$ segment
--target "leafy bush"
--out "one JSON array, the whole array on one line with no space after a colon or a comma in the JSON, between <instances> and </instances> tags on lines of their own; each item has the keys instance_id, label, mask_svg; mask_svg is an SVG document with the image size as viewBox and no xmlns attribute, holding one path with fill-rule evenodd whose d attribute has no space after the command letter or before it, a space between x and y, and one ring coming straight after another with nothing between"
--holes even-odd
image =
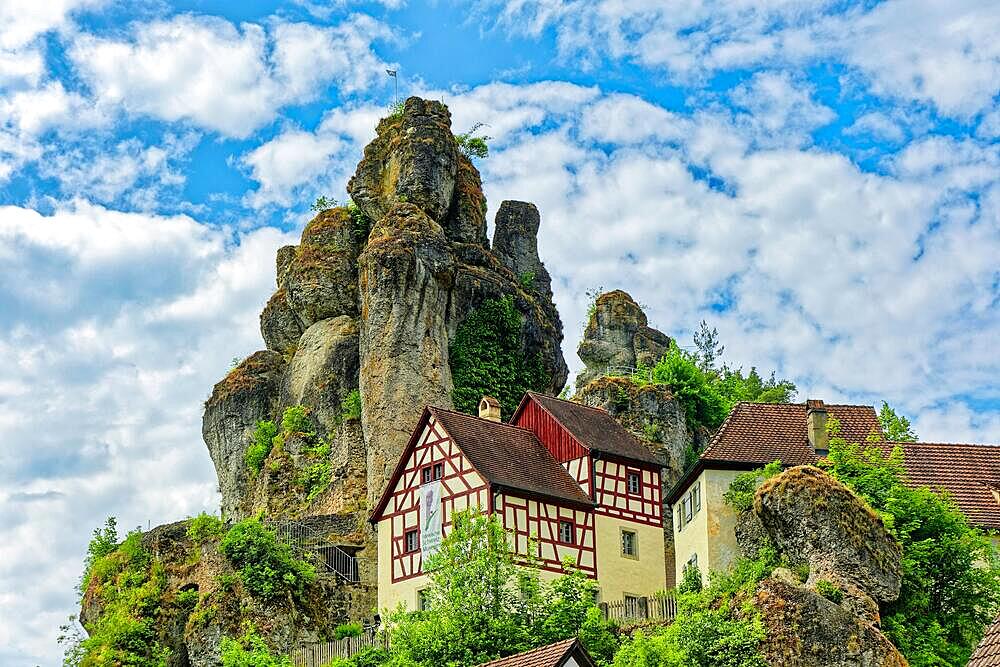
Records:
<instances>
[{"instance_id":1,"label":"leafy bush","mask_svg":"<svg viewBox=\"0 0 1000 667\"><path fill-rule=\"evenodd\" d=\"M353 389L347 396L343 402L340 417L342 421L358 420L361 418L362 406L362 399L359 389Z\"/></svg>"},{"instance_id":2,"label":"leafy bush","mask_svg":"<svg viewBox=\"0 0 1000 667\"><path fill-rule=\"evenodd\" d=\"M364 628L360 622L352 622L337 626L334 631L334 638L338 640L350 637L358 637L363 634Z\"/></svg>"},{"instance_id":3,"label":"leafy bush","mask_svg":"<svg viewBox=\"0 0 1000 667\"><path fill-rule=\"evenodd\" d=\"M353 225L353 232L356 239L360 241L367 239L371 229L372 221L352 200L348 199L346 206L348 212L351 217Z\"/></svg>"},{"instance_id":4,"label":"leafy bush","mask_svg":"<svg viewBox=\"0 0 1000 667\"><path fill-rule=\"evenodd\" d=\"M315 570L309 563L295 558L289 546L278 541L276 535L255 519L246 519L234 525L226 534L220 544L220 550L239 571L242 583L249 592L257 597L267 600L287 592L301 597L306 585L315 580Z\"/></svg>"},{"instance_id":5,"label":"leafy bush","mask_svg":"<svg viewBox=\"0 0 1000 667\"><path fill-rule=\"evenodd\" d=\"M762 468L739 474L730 484L723 496L724 503L740 513L751 509L756 491L764 481L782 472L782 465L780 461L773 461Z\"/></svg>"},{"instance_id":6,"label":"leafy bush","mask_svg":"<svg viewBox=\"0 0 1000 667\"><path fill-rule=\"evenodd\" d=\"M178 592L176 596L176 602L178 606L188 609L192 609L197 605L199 598L199 593L197 589L187 589Z\"/></svg>"},{"instance_id":7,"label":"leafy bush","mask_svg":"<svg viewBox=\"0 0 1000 667\"><path fill-rule=\"evenodd\" d=\"M683 568L681 581L677 586L678 593L695 593L700 592L703 588L703 577L699 567L695 564L689 564Z\"/></svg>"},{"instance_id":8,"label":"leafy bush","mask_svg":"<svg viewBox=\"0 0 1000 667\"><path fill-rule=\"evenodd\" d=\"M478 121L468 132L455 135L455 139L458 146L459 151L468 158L474 158L485 159L488 155L488 141L493 138L487 135L477 136L475 134L485 125Z\"/></svg>"},{"instance_id":9,"label":"leafy bush","mask_svg":"<svg viewBox=\"0 0 1000 667\"><path fill-rule=\"evenodd\" d=\"M972 526L951 499L926 488L912 488L906 484L902 450L897 446L888 456L875 444L847 443L838 433L836 421L830 420L830 452L822 467L869 503L902 545L902 583L899 599L881 607L882 627L888 636L914 667L938 665L965 665L986 626L1000 610L1000 562L988 538Z\"/></svg>"},{"instance_id":10,"label":"leafy bush","mask_svg":"<svg viewBox=\"0 0 1000 667\"><path fill-rule=\"evenodd\" d=\"M523 289L528 290L532 288L534 284L536 276L535 272L531 271L525 271L520 274L518 278L520 284Z\"/></svg>"},{"instance_id":11,"label":"leafy bush","mask_svg":"<svg viewBox=\"0 0 1000 667\"><path fill-rule=\"evenodd\" d=\"M225 526L221 519L213 515L202 512L197 516L189 520L187 531L187 537L198 544L204 543L205 541L221 537L225 531Z\"/></svg>"},{"instance_id":12,"label":"leafy bush","mask_svg":"<svg viewBox=\"0 0 1000 667\"><path fill-rule=\"evenodd\" d=\"M308 410L305 406L299 405L288 407L283 413L281 423L284 434L299 434L308 437L314 436L315 432L312 430L312 423L308 415Z\"/></svg>"},{"instance_id":13,"label":"leafy bush","mask_svg":"<svg viewBox=\"0 0 1000 667\"><path fill-rule=\"evenodd\" d=\"M843 599L843 592L836 584L824 579L822 579L817 581L815 586L818 593L827 599L838 605Z\"/></svg>"},{"instance_id":14,"label":"leafy bush","mask_svg":"<svg viewBox=\"0 0 1000 667\"><path fill-rule=\"evenodd\" d=\"M310 210L315 213L319 213L323 211L337 207L338 203L336 199L329 198L324 195L317 198L310 207Z\"/></svg>"},{"instance_id":15,"label":"leafy bush","mask_svg":"<svg viewBox=\"0 0 1000 667\"><path fill-rule=\"evenodd\" d=\"M387 114L386 118L391 119L398 118L403 115L405 107L405 100L398 100L387 105Z\"/></svg>"},{"instance_id":16,"label":"leafy bush","mask_svg":"<svg viewBox=\"0 0 1000 667\"><path fill-rule=\"evenodd\" d=\"M390 653L381 647L365 647L349 658L336 658L322 667L379 667L390 664ZM392 662L393 667L407 667L407 665L399 661Z\"/></svg>"},{"instance_id":17,"label":"leafy bush","mask_svg":"<svg viewBox=\"0 0 1000 667\"><path fill-rule=\"evenodd\" d=\"M264 420L258 422L251 438L251 442L244 455L245 464L254 473L259 473L265 460L272 450L274 439L277 435L278 431L276 424L270 420Z\"/></svg>"},{"instance_id":18,"label":"leafy bush","mask_svg":"<svg viewBox=\"0 0 1000 667\"><path fill-rule=\"evenodd\" d=\"M883 402L878 417L882 431L885 435L887 440L893 442L917 442L917 436L913 431L910 422L906 417L899 414L885 402Z\"/></svg>"},{"instance_id":19,"label":"leafy bush","mask_svg":"<svg viewBox=\"0 0 1000 667\"><path fill-rule=\"evenodd\" d=\"M549 382L539 355L526 359L521 343L522 317L515 307L512 298L508 296L501 299L484 301L460 324L449 349L449 355L454 385L452 396L456 409L475 415L479 401L485 395L491 395L501 402L503 416L510 418L526 390L543 390Z\"/></svg>"},{"instance_id":20,"label":"leafy bush","mask_svg":"<svg viewBox=\"0 0 1000 667\"><path fill-rule=\"evenodd\" d=\"M310 465L304 469L297 479L298 484L302 486L307 495L307 500L312 501L326 490L329 486L332 476L331 465L329 461L321 461Z\"/></svg>"},{"instance_id":21,"label":"leafy bush","mask_svg":"<svg viewBox=\"0 0 1000 667\"><path fill-rule=\"evenodd\" d=\"M222 663L223 667L293 667L293 663L289 657L274 655L263 638L256 631L252 625L247 622L244 626L244 634L238 638L223 637L220 644Z\"/></svg>"},{"instance_id":22,"label":"leafy bush","mask_svg":"<svg viewBox=\"0 0 1000 667\"><path fill-rule=\"evenodd\" d=\"M667 352L651 369L641 368L632 379L640 384L652 383L668 386L685 410L688 425L695 427L702 426L712 429L717 428L723 421L727 413L725 401L715 384L716 379L714 375L701 369L694 355L679 348L672 340Z\"/></svg>"}]
</instances>

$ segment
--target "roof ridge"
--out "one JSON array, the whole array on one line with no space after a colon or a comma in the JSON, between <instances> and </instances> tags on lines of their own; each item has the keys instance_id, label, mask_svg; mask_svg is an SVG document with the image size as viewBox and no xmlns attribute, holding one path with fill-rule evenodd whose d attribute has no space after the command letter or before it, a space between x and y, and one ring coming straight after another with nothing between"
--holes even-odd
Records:
<instances>
[{"instance_id":1,"label":"roof ridge","mask_svg":"<svg viewBox=\"0 0 1000 667\"><path fill-rule=\"evenodd\" d=\"M569 404L576 407L581 407L586 409L595 411L601 414L610 416L610 413L603 409L574 401L552 396L531 390L530 390L525 393L535 396L539 396L546 399L550 399Z\"/></svg>"},{"instance_id":2,"label":"roof ridge","mask_svg":"<svg viewBox=\"0 0 1000 667\"><path fill-rule=\"evenodd\" d=\"M971 442L950 442L913 441L883 440L887 444L912 445L926 445L935 446L958 447L983 447L987 448L994 447L1000 447L1000 443L993 443L981 442L977 443Z\"/></svg>"},{"instance_id":3,"label":"roof ridge","mask_svg":"<svg viewBox=\"0 0 1000 667\"><path fill-rule=\"evenodd\" d=\"M494 659L480 665L478 667L486 667L497 662L506 661L529 654L546 650L552 650L565 644L567 648L578 641L578 637L572 637L567 639L562 640L516 653L505 657Z\"/></svg>"},{"instance_id":4,"label":"roof ridge","mask_svg":"<svg viewBox=\"0 0 1000 667\"><path fill-rule=\"evenodd\" d=\"M457 415L479 421L486 422L490 424L519 430L534 434L531 430L521 426L512 424L508 422L498 421L487 419L474 415L460 411L455 409L443 408L439 406L427 405L426 408L433 412L439 411Z\"/></svg>"}]
</instances>

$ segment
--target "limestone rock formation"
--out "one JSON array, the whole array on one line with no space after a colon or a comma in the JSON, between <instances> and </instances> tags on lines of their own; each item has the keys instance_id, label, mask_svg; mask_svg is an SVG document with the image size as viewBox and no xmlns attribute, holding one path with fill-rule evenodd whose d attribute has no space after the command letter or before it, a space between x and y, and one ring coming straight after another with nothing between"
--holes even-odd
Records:
<instances>
[{"instance_id":1,"label":"limestone rock formation","mask_svg":"<svg viewBox=\"0 0 1000 667\"><path fill-rule=\"evenodd\" d=\"M607 374L610 369L654 365L669 347L670 338L661 332L648 326L647 318L641 307L625 291L616 290L599 295L596 301L594 311L590 317L581 342L578 347L578 353L586 368L577 376L576 385L580 390L590 382Z\"/></svg>"},{"instance_id":2,"label":"limestone rock formation","mask_svg":"<svg viewBox=\"0 0 1000 667\"><path fill-rule=\"evenodd\" d=\"M761 649L770 665L850 667L894 667L907 665L906 660L879 629L878 602L891 602L899 596L901 548L874 512L842 484L814 466L798 466L768 480L757 490L752 511L758 521L742 519L741 545L752 554L762 541L768 541L791 566L808 565L809 577L801 584L788 570L780 568L758 585L754 599L768 634Z\"/></svg>"}]
</instances>

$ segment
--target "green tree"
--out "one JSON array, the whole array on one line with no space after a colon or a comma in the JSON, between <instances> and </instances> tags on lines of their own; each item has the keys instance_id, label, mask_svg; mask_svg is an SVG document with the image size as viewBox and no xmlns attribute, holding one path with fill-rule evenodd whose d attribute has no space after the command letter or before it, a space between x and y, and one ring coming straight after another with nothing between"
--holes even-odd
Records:
<instances>
[{"instance_id":1,"label":"green tree","mask_svg":"<svg viewBox=\"0 0 1000 667\"><path fill-rule=\"evenodd\" d=\"M295 558L289 546L279 541L275 535L256 519L246 519L234 525L221 540L219 549L239 571L244 586L254 595L267 601L287 592L301 597L306 586L315 579L315 569L309 563Z\"/></svg>"},{"instance_id":2,"label":"green tree","mask_svg":"<svg viewBox=\"0 0 1000 667\"><path fill-rule=\"evenodd\" d=\"M94 529L88 547L84 562L84 568L79 587L80 595L84 594L89 584L91 573L96 562L115 551L118 545L118 537L117 522L115 517L107 517L104 526Z\"/></svg>"},{"instance_id":3,"label":"green tree","mask_svg":"<svg viewBox=\"0 0 1000 667\"><path fill-rule=\"evenodd\" d=\"M916 442L918 438L915 432L913 432L910 422L906 417L899 414L891 407L887 403L883 401L878 417L882 430L885 435L887 440L891 442Z\"/></svg>"},{"instance_id":4,"label":"green tree","mask_svg":"<svg viewBox=\"0 0 1000 667\"><path fill-rule=\"evenodd\" d=\"M724 353L725 347L719 343L719 335L717 329L713 326L710 330L706 321L702 320L698 331L694 332L693 337L694 344L697 349L696 357L699 367L704 371L711 371L715 370L715 363Z\"/></svg>"},{"instance_id":5,"label":"green tree","mask_svg":"<svg viewBox=\"0 0 1000 667\"><path fill-rule=\"evenodd\" d=\"M888 454L876 443L847 443L839 434L835 422L831 427L830 453L823 467L865 499L882 517L902 546L902 584L899 599L881 608L883 629L914 667L945 665L959 667L966 664L985 627L1000 610L1000 562L988 538L972 526L950 498L926 488L913 488L906 483L903 450L897 446Z\"/></svg>"}]
</instances>

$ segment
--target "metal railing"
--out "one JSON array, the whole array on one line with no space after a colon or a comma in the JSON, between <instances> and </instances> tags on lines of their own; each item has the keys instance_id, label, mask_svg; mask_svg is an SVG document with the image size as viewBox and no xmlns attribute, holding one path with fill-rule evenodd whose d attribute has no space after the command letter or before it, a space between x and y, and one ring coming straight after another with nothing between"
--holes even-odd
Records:
<instances>
[{"instance_id":1,"label":"metal railing","mask_svg":"<svg viewBox=\"0 0 1000 667\"><path fill-rule=\"evenodd\" d=\"M375 628L369 628L357 637L349 637L328 642L307 644L294 649L291 654L291 659L295 667L321 667L336 658L348 659L365 648L376 647L388 649L388 633L378 633Z\"/></svg>"},{"instance_id":2,"label":"metal railing","mask_svg":"<svg viewBox=\"0 0 1000 667\"><path fill-rule=\"evenodd\" d=\"M629 377L638 376L652 383L652 368L642 368L619 366L608 366L605 371L605 376L612 377Z\"/></svg>"},{"instance_id":3,"label":"metal railing","mask_svg":"<svg viewBox=\"0 0 1000 667\"><path fill-rule=\"evenodd\" d=\"M327 542L321 534L300 522L288 520L268 520L267 525L275 534L280 541L290 546L299 557L305 557L317 564L321 573L334 574L349 583L356 583L360 581L357 558L340 547Z\"/></svg>"},{"instance_id":4,"label":"metal railing","mask_svg":"<svg viewBox=\"0 0 1000 667\"><path fill-rule=\"evenodd\" d=\"M622 600L605 603L600 605L605 618L623 627L628 627L648 623L671 623L677 616L677 599L672 595L668 594L649 597L627 597Z\"/></svg>"}]
</instances>

